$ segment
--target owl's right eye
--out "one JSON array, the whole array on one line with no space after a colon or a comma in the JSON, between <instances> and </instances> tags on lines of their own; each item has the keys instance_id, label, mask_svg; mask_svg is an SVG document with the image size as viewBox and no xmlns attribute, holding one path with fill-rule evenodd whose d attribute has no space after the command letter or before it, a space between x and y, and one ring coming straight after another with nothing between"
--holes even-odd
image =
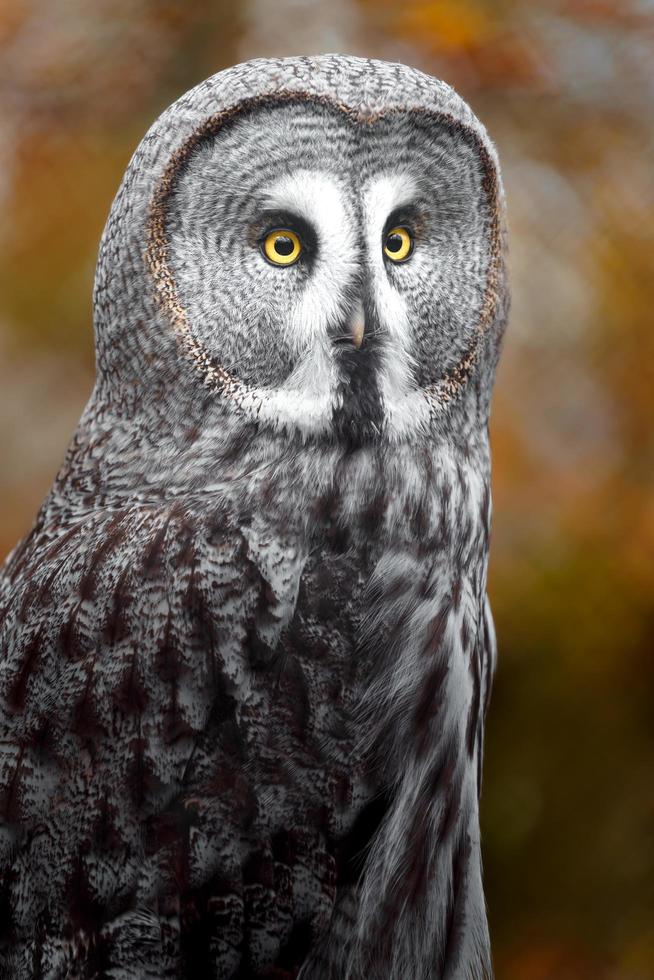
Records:
<instances>
[{"instance_id":1,"label":"owl's right eye","mask_svg":"<svg viewBox=\"0 0 654 980\"><path fill-rule=\"evenodd\" d=\"M297 234L289 229L275 229L267 234L262 243L262 250L266 259L274 265L283 266L289 266L295 263L302 253L302 244Z\"/></svg>"}]
</instances>

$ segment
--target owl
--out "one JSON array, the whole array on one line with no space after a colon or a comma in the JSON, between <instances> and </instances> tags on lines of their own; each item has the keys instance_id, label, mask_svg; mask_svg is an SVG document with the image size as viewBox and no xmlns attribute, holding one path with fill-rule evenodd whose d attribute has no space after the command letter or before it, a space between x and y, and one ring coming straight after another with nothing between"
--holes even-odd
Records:
<instances>
[{"instance_id":1,"label":"owl","mask_svg":"<svg viewBox=\"0 0 654 980\"><path fill-rule=\"evenodd\" d=\"M479 805L484 719L495 661L494 631L485 593L490 515L488 420L491 388L507 311L503 193L494 146L468 106L444 83L403 65L333 55L250 62L219 73L183 96L154 123L130 162L101 239L94 295L97 381L60 471L30 533L7 560L0 583L0 976L14 980L237 980L479 980L492 976L480 856Z\"/></svg>"}]
</instances>

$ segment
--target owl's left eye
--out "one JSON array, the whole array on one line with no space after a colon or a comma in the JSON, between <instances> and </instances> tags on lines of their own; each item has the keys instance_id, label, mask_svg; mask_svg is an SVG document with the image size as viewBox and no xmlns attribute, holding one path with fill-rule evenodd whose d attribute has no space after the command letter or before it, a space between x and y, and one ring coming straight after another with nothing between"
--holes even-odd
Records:
<instances>
[{"instance_id":1,"label":"owl's left eye","mask_svg":"<svg viewBox=\"0 0 654 980\"><path fill-rule=\"evenodd\" d=\"M287 266L294 264L302 254L302 244L297 234L289 229L275 229L267 234L262 243L262 250L266 259L274 265Z\"/></svg>"},{"instance_id":2,"label":"owl's left eye","mask_svg":"<svg viewBox=\"0 0 654 980\"><path fill-rule=\"evenodd\" d=\"M385 255L394 262L402 262L409 258L413 249L413 239L409 230L405 227L398 226L390 230L385 237L383 250Z\"/></svg>"}]
</instances>

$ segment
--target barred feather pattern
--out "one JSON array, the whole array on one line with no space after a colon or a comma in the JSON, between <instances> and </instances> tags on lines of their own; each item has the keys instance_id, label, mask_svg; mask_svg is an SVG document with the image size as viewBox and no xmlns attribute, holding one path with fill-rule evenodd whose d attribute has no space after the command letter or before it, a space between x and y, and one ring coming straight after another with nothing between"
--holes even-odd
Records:
<instances>
[{"instance_id":1,"label":"barred feather pattern","mask_svg":"<svg viewBox=\"0 0 654 980\"><path fill-rule=\"evenodd\" d=\"M312 431L246 408L253 392L205 377L214 355L178 333L193 329L168 279L166 243L146 256L143 242L166 232L166 221L147 224L170 195L170 160L211 113L281 91L328 97L368 114L424 104L451 114L483 144L495 182L485 185L501 218L501 190L490 143L469 110L446 86L401 66L329 56L255 63L220 74L185 97L152 130L133 160L104 234L96 291L98 382L57 479L28 537L14 550L0 576L0 974L18 980L134 980L188 978L294 980L488 980L491 966L481 875L479 821L483 728L495 660L495 639L485 591L491 508L487 420L491 385L507 308L503 264L484 243L479 260L495 281L485 320L440 397L436 385L409 431L359 424L384 354L384 316L378 314L379 354L348 372L354 393L342 400L342 375L327 410L334 427Z\"/></svg>"}]
</instances>

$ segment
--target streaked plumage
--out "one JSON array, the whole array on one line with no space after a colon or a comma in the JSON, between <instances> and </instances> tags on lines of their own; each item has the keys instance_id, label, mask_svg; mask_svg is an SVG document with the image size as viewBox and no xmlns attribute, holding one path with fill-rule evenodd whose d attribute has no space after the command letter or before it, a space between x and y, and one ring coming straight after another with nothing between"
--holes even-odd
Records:
<instances>
[{"instance_id":1,"label":"streaked plumage","mask_svg":"<svg viewBox=\"0 0 654 980\"><path fill-rule=\"evenodd\" d=\"M503 252L503 197L494 149L479 121L448 86L407 67L338 56L251 62L220 73L181 98L151 127L129 166L103 234L94 296L98 381L59 475L30 535L13 551L0 580L0 975L15 978L307 978L415 980L489 977L491 968L481 877L478 813L483 723L495 658L492 623L485 598L490 506L487 422L491 386L507 307ZM287 225L290 215L306 239L306 254L294 267L276 268L264 259L258 244L265 227ZM414 254L396 267L382 256L382 239L392 214L415 229ZM362 347L352 344L353 318L365 315Z\"/></svg>"}]
</instances>

